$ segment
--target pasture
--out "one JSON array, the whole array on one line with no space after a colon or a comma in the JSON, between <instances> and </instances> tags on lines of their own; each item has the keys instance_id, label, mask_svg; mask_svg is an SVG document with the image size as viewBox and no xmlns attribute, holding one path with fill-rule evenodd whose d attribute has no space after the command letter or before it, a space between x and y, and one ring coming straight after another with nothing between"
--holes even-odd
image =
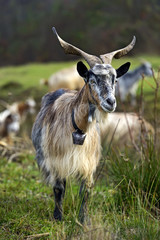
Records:
<instances>
[{"instance_id":1,"label":"pasture","mask_svg":"<svg viewBox=\"0 0 160 240\"><path fill-rule=\"evenodd\" d=\"M118 101L117 111L135 112L139 113L155 127L156 133L156 138L150 138L145 143L142 141L139 146L140 151L136 151L135 146L129 145L122 149L116 144L112 143L103 148L102 158L95 177L95 186L91 190L91 196L88 202L88 213L90 220L88 224L82 225L78 220L78 214L81 202L78 197L79 188L79 184L75 181L68 180L64 202L64 218L62 222L56 222L53 218L53 213L54 205L52 189L44 184L41 178L35 159L34 152L30 139L30 134L33 121L35 116L29 117L27 121L22 125L20 133L15 142L15 146L5 148L0 146L0 239L6 240L17 239L94 239L102 240L127 239L141 240L160 239L160 146L160 97L159 86L155 84L160 82L160 73L158 76L158 70L160 66L160 58L155 56L142 56L138 58L124 58L113 61L113 67L117 68L125 62L131 61L131 70L138 66L141 58L151 62L156 77L146 78L140 82L137 97L137 105L133 107L127 101L125 105ZM4 67L0 68L0 99L10 104L15 101L25 100L28 97L33 97L36 101L38 110L40 106L41 98L48 90L47 86L43 86L39 84L40 79L44 78L46 79L55 72L63 68L73 65L73 62L62 63L29 64L21 66L10 67ZM5 108L1 104L0 108L1 112ZM143 82L143 88L140 86Z\"/></svg>"}]
</instances>

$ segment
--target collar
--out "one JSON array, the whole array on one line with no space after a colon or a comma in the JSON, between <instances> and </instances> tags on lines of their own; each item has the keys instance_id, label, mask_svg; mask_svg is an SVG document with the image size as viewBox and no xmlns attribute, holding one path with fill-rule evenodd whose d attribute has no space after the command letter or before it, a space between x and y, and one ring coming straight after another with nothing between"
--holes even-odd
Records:
<instances>
[{"instance_id":1,"label":"collar","mask_svg":"<svg viewBox=\"0 0 160 240\"><path fill-rule=\"evenodd\" d=\"M74 129L77 131L73 132L72 133L73 144L79 145L83 145L84 141L86 137L86 134L80 129L78 127L75 121L74 116L74 108L72 111L72 116L71 114L72 118L72 124L74 128Z\"/></svg>"},{"instance_id":2,"label":"collar","mask_svg":"<svg viewBox=\"0 0 160 240\"><path fill-rule=\"evenodd\" d=\"M74 108L72 111L72 117L71 115L72 119L72 124L74 128L78 133L83 134L85 133L80 129L78 127L75 121L74 114Z\"/></svg>"}]
</instances>

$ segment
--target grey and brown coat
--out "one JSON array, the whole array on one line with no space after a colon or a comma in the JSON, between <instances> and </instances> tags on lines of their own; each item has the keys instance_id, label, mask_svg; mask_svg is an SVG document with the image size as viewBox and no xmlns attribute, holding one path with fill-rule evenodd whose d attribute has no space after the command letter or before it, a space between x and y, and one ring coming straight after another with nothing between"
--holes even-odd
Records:
<instances>
[{"instance_id":1,"label":"grey and brown coat","mask_svg":"<svg viewBox=\"0 0 160 240\"><path fill-rule=\"evenodd\" d=\"M64 196L66 179L70 176L77 176L82 177L88 187L93 184L93 175L99 162L101 154L101 146L97 120L108 112L112 112L116 109L115 89L116 79L129 70L130 63L126 63L116 70L110 65L112 58L114 57L118 58L124 55L133 48L135 41L135 37L127 47L113 52L109 54L101 55L100 58L88 54L61 39L54 28L54 31L61 45L67 54L75 54L83 57L88 63L91 68L89 71L82 62L78 62L77 67L78 74L84 79L85 84L80 91L61 89L47 94L43 97L41 109L34 124L32 132L32 138L34 146L36 150L36 156L39 167L43 173L47 182L51 184L53 187L55 199L55 206L54 215L55 219L62 220L62 200ZM76 139L80 137L80 142ZM82 213L84 207L82 206ZM81 220L83 221L83 216Z\"/></svg>"}]
</instances>

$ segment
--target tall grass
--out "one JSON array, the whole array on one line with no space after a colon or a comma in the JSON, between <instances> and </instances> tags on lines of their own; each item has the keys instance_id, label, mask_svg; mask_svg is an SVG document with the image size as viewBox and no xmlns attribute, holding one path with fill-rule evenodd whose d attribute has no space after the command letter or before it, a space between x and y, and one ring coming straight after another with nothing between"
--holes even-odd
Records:
<instances>
[{"instance_id":1,"label":"tall grass","mask_svg":"<svg viewBox=\"0 0 160 240\"><path fill-rule=\"evenodd\" d=\"M123 151L119 150L114 145L108 152L107 158L105 162L105 166L103 170L103 174L107 173L107 184L112 185L115 192L114 204L116 215L116 224L124 230L119 230L119 236L124 237L124 239L156 239L160 239L160 227L159 223L160 217L160 153L158 128L157 105L160 79L158 71L157 77L153 76L155 82L154 93L154 128L155 132L154 136L151 135L146 138L145 132L141 131L141 140L138 144L134 143L132 148L130 149L126 147ZM142 80L141 97L141 105L140 114L143 115L143 82ZM123 220L119 221L117 217L119 211L121 216L125 215Z\"/></svg>"}]
</instances>

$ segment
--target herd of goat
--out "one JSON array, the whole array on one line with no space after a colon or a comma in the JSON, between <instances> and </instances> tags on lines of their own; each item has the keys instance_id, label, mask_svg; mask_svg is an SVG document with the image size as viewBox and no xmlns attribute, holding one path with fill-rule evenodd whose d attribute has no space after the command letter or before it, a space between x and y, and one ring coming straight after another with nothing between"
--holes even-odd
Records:
<instances>
[{"instance_id":1,"label":"herd of goat","mask_svg":"<svg viewBox=\"0 0 160 240\"><path fill-rule=\"evenodd\" d=\"M134 113L130 113L114 112L116 108L116 95L124 102L129 94L131 95L131 104L136 105L136 92L138 84L142 77L142 75L151 76L152 72L150 63L145 62L140 66L132 71L127 72L130 66L129 62L125 63L117 69L114 69L111 64L113 58L119 58L128 53L134 47L135 41L135 36L129 45L122 49L109 53L97 57L89 54L66 42L59 36L54 27L53 30L66 54L70 54L82 56L91 68L89 70L82 61L78 62L77 66L72 66L71 68L65 69L54 74L47 80L41 80L41 84L48 85L49 91L42 99L41 107L32 129L32 141L36 151L36 158L40 169L47 183L51 184L53 189L55 202L54 218L61 221L63 212L62 203L64 197L67 177L71 176L82 177L82 182L80 190L80 195L84 190L83 198L79 214L80 221L83 222L85 217L86 204L86 200L88 196L88 190L93 184L93 176L95 172L101 156L101 144L106 145L112 140L113 136L115 141L127 143L131 140L136 142L141 136L142 127L146 134L149 132L154 133L153 127L146 121ZM28 112L33 113L36 105L34 99L29 99L22 103L15 103L10 106L6 104L7 109L0 113L0 139L9 139L12 134L18 134L21 124L27 117Z\"/></svg>"},{"instance_id":2,"label":"herd of goat","mask_svg":"<svg viewBox=\"0 0 160 240\"><path fill-rule=\"evenodd\" d=\"M114 140L119 141L125 143L131 140L130 131L135 141L140 137L140 131L141 127L142 119L140 119L136 113L125 113L115 112L108 115L101 123L101 135L102 143L104 143L104 139L107 139L107 143L111 139L116 127L116 133L114 136ZM0 105L6 108L4 111L0 112L0 140L6 140L10 143L12 137L19 134L20 129L21 125L27 118L28 114L34 114L36 111L36 102L31 98L21 102L16 102L11 105L7 104L0 100ZM147 62L143 62L140 66L120 77L117 83L116 89L116 96L119 97L122 102L125 102L129 93L131 96L131 105L136 105L136 93L138 86L139 82L142 78L142 75L147 76L152 76L151 64ZM47 85L49 92L55 91L61 88L64 88L72 90L79 90L83 87L84 83L82 77L78 76L76 65L63 69L55 73L48 78L50 79L41 79L39 84ZM145 120L146 130L153 132L152 126L147 122Z\"/></svg>"}]
</instances>

